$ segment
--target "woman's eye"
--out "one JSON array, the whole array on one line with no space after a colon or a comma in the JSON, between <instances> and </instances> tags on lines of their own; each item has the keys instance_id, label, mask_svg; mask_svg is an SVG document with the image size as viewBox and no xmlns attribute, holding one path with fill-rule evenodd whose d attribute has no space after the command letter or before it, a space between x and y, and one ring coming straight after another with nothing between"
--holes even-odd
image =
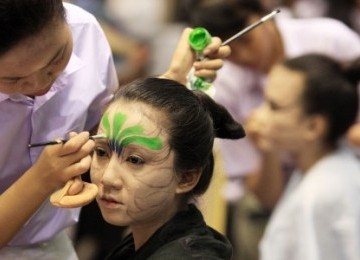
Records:
<instances>
[{"instance_id":1,"label":"woman's eye","mask_svg":"<svg viewBox=\"0 0 360 260\"><path fill-rule=\"evenodd\" d=\"M109 156L105 149L97 147L96 146L94 150L96 154L98 157L109 157Z\"/></svg>"},{"instance_id":2,"label":"woman's eye","mask_svg":"<svg viewBox=\"0 0 360 260\"><path fill-rule=\"evenodd\" d=\"M127 160L129 162L133 164L138 165L144 164L145 161L141 157L132 155L128 157Z\"/></svg>"}]
</instances>

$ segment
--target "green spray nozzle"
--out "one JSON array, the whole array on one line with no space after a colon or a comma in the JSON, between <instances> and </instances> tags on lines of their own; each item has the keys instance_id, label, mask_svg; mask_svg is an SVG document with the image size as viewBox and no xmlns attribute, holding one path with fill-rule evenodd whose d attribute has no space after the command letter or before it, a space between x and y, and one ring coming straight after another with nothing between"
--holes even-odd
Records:
<instances>
[{"instance_id":1,"label":"green spray nozzle","mask_svg":"<svg viewBox=\"0 0 360 260\"><path fill-rule=\"evenodd\" d=\"M194 50L198 52L202 52L206 47L207 45L211 43L211 36L209 32L204 28L200 27L197 27L190 33L189 38L188 40L190 45Z\"/></svg>"}]
</instances>

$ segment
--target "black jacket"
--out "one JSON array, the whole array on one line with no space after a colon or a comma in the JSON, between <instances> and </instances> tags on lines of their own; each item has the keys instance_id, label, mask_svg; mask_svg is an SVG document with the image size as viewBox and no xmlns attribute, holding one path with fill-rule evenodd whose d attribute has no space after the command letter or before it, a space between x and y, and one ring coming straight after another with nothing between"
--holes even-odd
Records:
<instances>
[{"instance_id":1,"label":"black jacket","mask_svg":"<svg viewBox=\"0 0 360 260\"><path fill-rule=\"evenodd\" d=\"M155 232L153 235L140 249L135 252L132 234L128 235L119 245L115 247L106 259L111 260L119 259L134 260L142 260L146 259L153 260L173 260L202 259L206 260L219 259L231 259L232 255L232 247L229 241L221 234L206 225L200 212L194 205L190 204L187 210L179 212L170 220Z\"/></svg>"}]
</instances>

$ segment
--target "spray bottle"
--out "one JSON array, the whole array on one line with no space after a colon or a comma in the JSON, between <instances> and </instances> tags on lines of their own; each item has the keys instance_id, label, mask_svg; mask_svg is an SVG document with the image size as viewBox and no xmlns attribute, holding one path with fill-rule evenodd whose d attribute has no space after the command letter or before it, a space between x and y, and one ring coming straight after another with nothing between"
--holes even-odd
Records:
<instances>
[{"instance_id":1,"label":"spray bottle","mask_svg":"<svg viewBox=\"0 0 360 260\"><path fill-rule=\"evenodd\" d=\"M196 60L200 61L205 59L203 54L203 50L207 47L207 45L211 43L211 37L210 33L206 29L201 27L197 27L190 33L188 41L190 46L195 52L196 56ZM214 96L215 90L212 84L209 80L203 78L199 78L194 76L194 68L192 68L188 75L187 79L188 83L187 82L187 87L192 90L199 90L203 91L212 97ZM241 36L255 28L261 24L274 17L281 10L275 10L260 19L256 22L248 26L234 35L223 42L222 46L226 45L235 39Z\"/></svg>"},{"instance_id":2,"label":"spray bottle","mask_svg":"<svg viewBox=\"0 0 360 260\"><path fill-rule=\"evenodd\" d=\"M206 29L201 27L197 27L190 33L188 41L191 47L195 52L197 62L205 59L203 52L206 47L211 43L212 37ZM215 95L214 94L214 90L211 82L203 78L195 77L193 68L188 75L188 87L192 90L200 90L205 92L211 96Z\"/></svg>"}]
</instances>

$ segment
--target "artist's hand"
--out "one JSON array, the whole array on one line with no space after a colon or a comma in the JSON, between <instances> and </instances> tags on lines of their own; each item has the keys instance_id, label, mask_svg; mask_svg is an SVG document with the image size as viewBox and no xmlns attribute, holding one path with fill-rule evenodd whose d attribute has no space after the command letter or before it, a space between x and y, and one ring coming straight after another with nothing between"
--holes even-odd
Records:
<instances>
[{"instance_id":1,"label":"artist's hand","mask_svg":"<svg viewBox=\"0 0 360 260\"><path fill-rule=\"evenodd\" d=\"M91 162L90 154L94 147L94 141L89 139L89 132L82 132L78 134L71 134L69 139L65 144L50 145L45 147L40 156L32 168L36 171L46 186L44 188L49 189L50 192L64 185L69 180L85 172L89 169Z\"/></svg>"},{"instance_id":2,"label":"artist's hand","mask_svg":"<svg viewBox=\"0 0 360 260\"><path fill-rule=\"evenodd\" d=\"M262 108L258 108L250 114L245 123L245 130L247 134L247 137L251 139L260 152L265 153L273 152L274 151L274 147L269 136L269 129L267 128L266 119L266 115L262 110Z\"/></svg>"},{"instance_id":3,"label":"artist's hand","mask_svg":"<svg viewBox=\"0 0 360 260\"><path fill-rule=\"evenodd\" d=\"M195 61L195 54L188 43L188 39L192 29L186 28L183 32L176 49L173 55L169 68L161 77L172 79L177 81L185 85L186 83L186 78L191 68L194 67L195 71L195 76L200 77L206 78L211 80L215 79L217 71L223 66L223 59L230 55L230 48L227 46L221 46L221 42L220 38L216 37L212 37L212 42L207 46L203 52L207 59L203 61Z\"/></svg>"},{"instance_id":4,"label":"artist's hand","mask_svg":"<svg viewBox=\"0 0 360 260\"><path fill-rule=\"evenodd\" d=\"M353 125L352 125L348 131L346 136L348 141L353 145L358 148L360 148L360 123L358 122Z\"/></svg>"}]
</instances>

